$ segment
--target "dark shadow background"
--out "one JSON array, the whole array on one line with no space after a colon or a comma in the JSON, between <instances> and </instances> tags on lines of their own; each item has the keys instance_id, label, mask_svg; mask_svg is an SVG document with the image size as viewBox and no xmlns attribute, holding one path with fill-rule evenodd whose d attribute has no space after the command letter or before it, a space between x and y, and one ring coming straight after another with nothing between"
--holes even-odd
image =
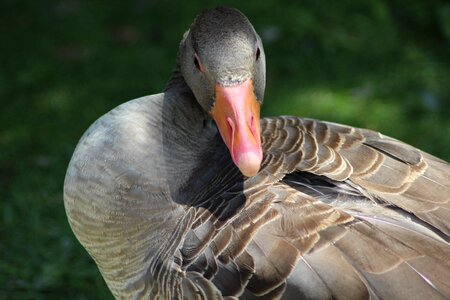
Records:
<instances>
[{"instance_id":1,"label":"dark shadow background","mask_svg":"<svg viewBox=\"0 0 450 300\"><path fill-rule=\"evenodd\" d=\"M66 168L77 141L89 125L100 116L119 104L130 99L162 91L174 65L179 39L201 9L214 6L215 1L195 1L173 2L152 0L106 1L61 0L24 1L2 0L0 7L0 299L111 299L110 295L94 264L76 240L67 223L62 200L62 188ZM450 3L446 1L376 0L354 1L225 1L221 4L237 7L247 15L264 40L267 59L267 84L264 115L288 114L316 118L374 129L407 142L444 159L450 160Z\"/></svg>"}]
</instances>

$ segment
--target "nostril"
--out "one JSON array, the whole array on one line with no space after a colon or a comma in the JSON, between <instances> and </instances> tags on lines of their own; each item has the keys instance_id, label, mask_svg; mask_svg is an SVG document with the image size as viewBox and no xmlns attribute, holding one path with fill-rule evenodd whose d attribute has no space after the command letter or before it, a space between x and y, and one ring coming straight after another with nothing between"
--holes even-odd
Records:
<instances>
[{"instance_id":1,"label":"nostril","mask_svg":"<svg viewBox=\"0 0 450 300\"><path fill-rule=\"evenodd\" d=\"M256 133L255 122L253 114L252 114L250 118L250 129L254 137L256 137Z\"/></svg>"},{"instance_id":2,"label":"nostril","mask_svg":"<svg viewBox=\"0 0 450 300\"><path fill-rule=\"evenodd\" d=\"M226 120L227 122L227 128L231 134L233 134L235 125L234 124L233 120L229 117L228 116Z\"/></svg>"},{"instance_id":3,"label":"nostril","mask_svg":"<svg viewBox=\"0 0 450 300\"><path fill-rule=\"evenodd\" d=\"M235 160L234 151L233 152L234 146L234 135L235 125L233 121L230 117L228 117L226 118L227 128L229 132L229 139L231 148L230 149L233 160Z\"/></svg>"}]
</instances>

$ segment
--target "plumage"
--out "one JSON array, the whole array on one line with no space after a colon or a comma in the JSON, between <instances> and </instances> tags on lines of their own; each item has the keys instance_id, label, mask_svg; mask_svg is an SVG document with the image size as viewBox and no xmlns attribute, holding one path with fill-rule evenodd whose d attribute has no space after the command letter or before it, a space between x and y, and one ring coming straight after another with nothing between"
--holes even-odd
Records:
<instances>
[{"instance_id":1,"label":"plumage","mask_svg":"<svg viewBox=\"0 0 450 300\"><path fill-rule=\"evenodd\" d=\"M218 130L209 113L215 106L214 88L237 86L251 79L257 102L262 103L265 81L264 53L260 39L247 19L235 9L217 8L202 13L183 37L177 66L163 93L133 100L119 106L96 121L81 138L67 170L64 187L64 201L69 222L76 236L95 261L112 294L118 299L373 299L450 299L450 164L401 142L373 131L309 119L285 116L261 119L259 124L263 157L259 170L254 176L244 176L232 157L234 148L224 143L226 133Z\"/></svg>"}]
</instances>

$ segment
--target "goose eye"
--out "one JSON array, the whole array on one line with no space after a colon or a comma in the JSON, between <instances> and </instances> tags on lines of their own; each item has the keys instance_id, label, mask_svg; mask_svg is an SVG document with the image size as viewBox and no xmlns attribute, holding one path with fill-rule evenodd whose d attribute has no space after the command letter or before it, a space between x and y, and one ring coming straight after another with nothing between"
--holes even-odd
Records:
<instances>
[{"instance_id":1,"label":"goose eye","mask_svg":"<svg viewBox=\"0 0 450 300\"><path fill-rule=\"evenodd\" d=\"M256 54L256 59L257 61L260 57L260 49L261 48L257 47Z\"/></svg>"},{"instance_id":2,"label":"goose eye","mask_svg":"<svg viewBox=\"0 0 450 300\"><path fill-rule=\"evenodd\" d=\"M194 64L198 71L202 72L202 69L198 58L196 54L194 56Z\"/></svg>"}]
</instances>

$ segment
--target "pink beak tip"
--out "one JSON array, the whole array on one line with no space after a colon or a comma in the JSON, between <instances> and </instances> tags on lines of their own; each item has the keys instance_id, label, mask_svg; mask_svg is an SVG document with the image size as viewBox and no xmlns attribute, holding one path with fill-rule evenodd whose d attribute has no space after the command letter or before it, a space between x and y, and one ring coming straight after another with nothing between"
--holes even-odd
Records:
<instances>
[{"instance_id":1,"label":"pink beak tip","mask_svg":"<svg viewBox=\"0 0 450 300\"><path fill-rule=\"evenodd\" d=\"M250 177L255 176L258 172L260 168L262 159L262 153L256 153L253 151L248 151L240 153L236 154L236 159L235 163L243 175Z\"/></svg>"}]
</instances>

